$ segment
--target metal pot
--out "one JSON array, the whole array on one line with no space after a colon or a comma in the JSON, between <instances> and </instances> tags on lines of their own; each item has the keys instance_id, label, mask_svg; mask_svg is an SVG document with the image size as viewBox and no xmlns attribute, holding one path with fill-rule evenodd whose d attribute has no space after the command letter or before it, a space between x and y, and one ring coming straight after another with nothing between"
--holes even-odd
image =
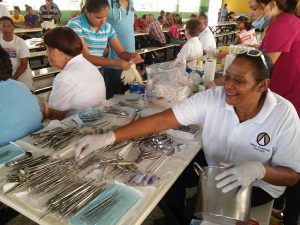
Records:
<instances>
[{"instance_id":1,"label":"metal pot","mask_svg":"<svg viewBox=\"0 0 300 225\"><path fill-rule=\"evenodd\" d=\"M199 178L197 199L195 211L194 215L199 218L211 222L224 225L243 224L249 224L250 212L251 187L247 188L240 197L236 195L239 189L239 187L227 193L222 193L220 189L216 187L217 180L216 182L215 176L226 169L223 167L210 166L202 168L198 163L194 163L194 169L200 178Z\"/></svg>"}]
</instances>

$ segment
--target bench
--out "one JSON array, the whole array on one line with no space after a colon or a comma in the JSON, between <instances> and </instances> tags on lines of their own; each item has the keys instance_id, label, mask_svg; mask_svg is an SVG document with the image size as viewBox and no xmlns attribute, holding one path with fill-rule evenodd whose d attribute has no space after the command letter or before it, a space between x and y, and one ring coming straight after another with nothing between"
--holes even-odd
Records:
<instances>
[{"instance_id":1,"label":"bench","mask_svg":"<svg viewBox=\"0 0 300 225\"><path fill-rule=\"evenodd\" d=\"M43 57L45 57L45 55L46 51L37 51L35 52L30 52L30 54L28 58L31 59Z\"/></svg>"},{"instance_id":2,"label":"bench","mask_svg":"<svg viewBox=\"0 0 300 225\"><path fill-rule=\"evenodd\" d=\"M219 39L220 37L223 38L223 42L226 43L228 42L229 36L231 36L231 41L234 41L237 33L237 31L231 31L227 32L214 34L214 37L216 38L216 42L217 46L219 41L220 41Z\"/></svg>"},{"instance_id":3,"label":"bench","mask_svg":"<svg viewBox=\"0 0 300 225\"><path fill-rule=\"evenodd\" d=\"M60 71L60 70L54 67L49 67L47 68L46 68L35 70L32 71L33 86L35 91L35 94L39 94L44 92L49 91L52 89L52 86L55 75L59 73Z\"/></svg>"},{"instance_id":4,"label":"bench","mask_svg":"<svg viewBox=\"0 0 300 225\"><path fill-rule=\"evenodd\" d=\"M174 44L170 43L168 44L163 45L165 46L155 47L149 47L136 50L136 53L140 55L146 54L149 53L153 53L157 51L163 50L165 51L164 56L167 61L167 49L172 48L174 49L174 57L176 57L176 47L177 47L181 46L178 44Z\"/></svg>"}]
</instances>

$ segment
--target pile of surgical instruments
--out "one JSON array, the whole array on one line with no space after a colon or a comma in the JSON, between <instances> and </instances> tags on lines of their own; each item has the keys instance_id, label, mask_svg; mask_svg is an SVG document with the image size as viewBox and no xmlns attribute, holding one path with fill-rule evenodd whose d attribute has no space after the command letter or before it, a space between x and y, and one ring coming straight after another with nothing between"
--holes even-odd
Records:
<instances>
[{"instance_id":1,"label":"pile of surgical instruments","mask_svg":"<svg viewBox=\"0 0 300 225\"><path fill-rule=\"evenodd\" d=\"M34 145L39 145L42 147L48 147L55 150L60 150L67 146L71 141L74 137L81 135L81 134L77 128L73 127L61 128L63 127L57 127L52 129L31 134L30 136L35 140Z\"/></svg>"}]
</instances>

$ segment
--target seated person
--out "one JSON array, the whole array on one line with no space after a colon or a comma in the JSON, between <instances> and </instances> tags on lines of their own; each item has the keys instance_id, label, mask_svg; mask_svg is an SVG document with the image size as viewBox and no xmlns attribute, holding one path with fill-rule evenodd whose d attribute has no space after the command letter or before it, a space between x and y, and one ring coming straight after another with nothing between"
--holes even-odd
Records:
<instances>
[{"instance_id":1,"label":"seated person","mask_svg":"<svg viewBox=\"0 0 300 225\"><path fill-rule=\"evenodd\" d=\"M157 19L160 24L161 28L164 26L164 17L163 16L159 16L158 19Z\"/></svg>"},{"instance_id":2,"label":"seated person","mask_svg":"<svg viewBox=\"0 0 300 225\"><path fill-rule=\"evenodd\" d=\"M284 191L286 186L291 186L299 181L300 173L300 127L299 118L295 109L290 102L268 89L271 72L271 60L261 52L256 50L252 50L246 53L239 55L227 69L223 86L198 93L167 110L135 121L125 126L101 135L89 135L79 140L74 146L75 156L82 158L93 152L111 144L144 136L184 125L198 124L202 128L203 152L208 166L219 166L221 162L232 164L231 168L226 169L215 177L217 188L226 193L238 187L242 190L252 186L251 207L262 205L280 196ZM197 185L199 178L192 169L193 160L173 186L164 197L165 203L181 225L190 224L191 218L184 216L185 204L185 188Z\"/></svg>"},{"instance_id":3,"label":"seated person","mask_svg":"<svg viewBox=\"0 0 300 225\"><path fill-rule=\"evenodd\" d=\"M50 93L48 102L46 102L44 112L47 118L52 119L58 119L60 120L77 112L83 109L96 106L106 99L106 90L104 80L99 71L96 67L83 57L81 53L83 48L82 42L73 30L67 27L58 27L46 32L44 36L44 42L47 48L46 55L48 58L50 64L62 70L54 79L51 93Z\"/></svg>"},{"instance_id":4,"label":"seated person","mask_svg":"<svg viewBox=\"0 0 300 225\"><path fill-rule=\"evenodd\" d=\"M170 41L171 43L178 44L184 43L184 42L180 35L180 28L181 28L183 23L182 22L181 18L177 20L174 20L174 24L169 27L169 36L171 40Z\"/></svg>"},{"instance_id":5,"label":"seated person","mask_svg":"<svg viewBox=\"0 0 300 225\"><path fill-rule=\"evenodd\" d=\"M178 64L187 63L200 58L203 56L203 52L202 45L198 37L200 32L200 22L197 20L190 20L186 22L185 32L185 36L187 39L187 41L183 46L178 54L176 59L175 61L175 65Z\"/></svg>"},{"instance_id":6,"label":"seated person","mask_svg":"<svg viewBox=\"0 0 300 225\"><path fill-rule=\"evenodd\" d=\"M252 25L248 22L248 18L244 16L239 16L241 17L238 17L236 21L238 30L238 35L239 33L238 38L236 44L244 44L243 40L239 37L239 35L245 33L250 30L252 29Z\"/></svg>"},{"instance_id":7,"label":"seated person","mask_svg":"<svg viewBox=\"0 0 300 225\"><path fill-rule=\"evenodd\" d=\"M197 15L195 14L191 14L189 19L191 20L192 19L197 19Z\"/></svg>"},{"instance_id":8,"label":"seated person","mask_svg":"<svg viewBox=\"0 0 300 225\"><path fill-rule=\"evenodd\" d=\"M0 29L3 35L0 35L0 44L8 53L10 57L12 63L13 69L13 74L12 79L17 80L23 83L31 90L33 90L32 82L32 72L30 67L28 58L30 54L28 47L23 39L14 34L14 24L12 19L8 17L2 17L0 20Z\"/></svg>"},{"instance_id":9,"label":"seated person","mask_svg":"<svg viewBox=\"0 0 300 225\"><path fill-rule=\"evenodd\" d=\"M136 13L135 15L134 24L134 28L135 32L145 32L147 28L147 24L145 18L146 20L146 15L144 15L140 18L137 18Z\"/></svg>"},{"instance_id":10,"label":"seated person","mask_svg":"<svg viewBox=\"0 0 300 225\"><path fill-rule=\"evenodd\" d=\"M157 20L155 20L152 14L148 14L146 17L146 21L148 25L147 28L150 37L151 43L150 45L157 46L161 46L167 43L166 40L165 35L162 30L160 24Z\"/></svg>"},{"instance_id":11,"label":"seated person","mask_svg":"<svg viewBox=\"0 0 300 225\"><path fill-rule=\"evenodd\" d=\"M234 15L235 17L235 13L231 11L232 12L229 12L227 17L227 21L234 21L235 20Z\"/></svg>"},{"instance_id":12,"label":"seated person","mask_svg":"<svg viewBox=\"0 0 300 225\"><path fill-rule=\"evenodd\" d=\"M52 21L56 24L60 22L61 17L61 13L57 5L51 0L46 0L46 4L42 5L39 10L39 16L40 22L48 21Z\"/></svg>"},{"instance_id":13,"label":"seated person","mask_svg":"<svg viewBox=\"0 0 300 225\"><path fill-rule=\"evenodd\" d=\"M216 41L213 34L209 28L208 25L208 19L207 15L203 13L198 16L198 19L200 23L200 31L199 38L202 44L202 46L205 54L209 49L216 49Z\"/></svg>"},{"instance_id":14,"label":"seated person","mask_svg":"<svg viewBox=\"0 0 300 225\"><path fill-rule=\"evenodd\" d=\"M26 4L26 6L25 4L27 14L25 16L25 25L32 28L37 27L39 27L40 26L39 21L39 17L35 14L34 13L34 12L31 6L30 6Z\"/></svg>"},{"instance_id":15,"label":"seated person","mask_svg":"<svg viewBox=\"0 0 300 225\"><path fill-rule=\"evenodd\" d=\"M0 147L7 145L10 141L14 141L22 138L42 128L41 119L42 121L42 113L41 113L37 98L28 90L25 85L15 80L11 79L13 70L11 62L10 57L4 49L0 47L0 103L1 107L0 114Z\"/></svg>"},{"instance_id":16,"label":"seated person","mask_svg":"<svg viewBox=\"0 0 300 225\"><path fill-rule=\"evenodd\" d=\"M25 21L24 17L21 13L21 11L19 7L20 6L14 6L13 16L12 14L11 18L13 21L15 25L15 27L24 27L25 25Z\"/></svg>"},{"instance_id":17,"label":"seated person","mask_svg":"<svg viewBox=\"0 0 300 225\"><path fill-rule=\"evenodd\" d=\"M173 17L171 13L170 12L166 12L165 16L164 27L170 27L172 25L174 21L173 22Z\"/></svg>"}]
</instances>

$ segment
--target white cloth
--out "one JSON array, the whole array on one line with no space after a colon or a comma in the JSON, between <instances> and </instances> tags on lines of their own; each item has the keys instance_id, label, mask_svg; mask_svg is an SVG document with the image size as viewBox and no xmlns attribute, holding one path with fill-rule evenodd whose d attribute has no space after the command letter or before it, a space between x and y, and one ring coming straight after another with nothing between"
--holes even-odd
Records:
<instances>
[{"instance_id":1,"label":"white cloth","mask_svg":"<svg viewBox=\"0 0 300 225\"><path fill-rule=\"evenodd\" d=\"M6 16L9 17L10 15L9 16L9 11L7 7L4 3L0 2L0 17Z\"/></svg>"},{"instance_id":2,"label":"white cloth","mask_svg":"<svg viewBox=\"0 0 300 225\"><path fill-rule=\"evenodd\" d=\"M175 64L181 64L183 60L184 61L190 62L190 61L201 58L203 56L203 52L202 45L198 37L193 37L184 44L177 56L176 61L175 59Z\"/></svg>"},{"instance_id":3,"label":"white cloth","mask_svg":"<svg viewBox=\"0 0 300 225\"><path fill-rule=\"evenodd\" d=\"M68 111L67 115L71 115L81 110L89 107L93 107L99 104L106 99L106 90L104 80L101 74L97 68L92 64L88 61L80 54L72 59L66 64L64 68L54 79L52 91L49 98L48 106L53 109L60 111Z\"/></svg>"},{"instance_id":4,"label":"white cloth","mask_svg":"<svg viewBox=\"0 0 300 225\"><path fill-rule=\"evenodd\" d=\"M1 33L0 36L0 44L8 53L10 57L13 69L13 74L14 74L20 65L20 59L24 58L28 58L30 54L28 47L23 39L19 37L16 35L13 36L13 40L9 42L7 42L3 39L3 35ZM32 82L32 72L29 63L28 64L26 69L17 80L23 83L31 90L33 90Z\"/></svg>"},{"instance_id":5,"label":"white cloth","mask_svg":"<svg viewBox=\"0 0 300 225\"><path fill-rule=\"evenodd\" d=\"M216 42L213 34L209 28L210 27L206 27L199 35L199 38L202 44L203 49L206 53L209 49L216 49Z\"/></svg>"},{"instance_id":6,"label":"white cloth","mask_svg":"<svg viewBox=\"0 0 300 225\"><path fill-rule=\"evenodd\" d=\"M283 166L291 168L300 173L300 153L299 149L300 143L300 125L298 116L295 109L290 102L269 90L262 109L255 117L242 123L240 123L233 107L225 102L225 96L223 87L219 87L201 92L173 107L173 111L179 123L183 125L198 124L203 127L202 140L203 138L203 148L208 165L218 165L222 162L231 163L237 165L245 161L257 161L274 166ZM260 180L253 183L254 186L260 187L275 198L281 195L286 187L272 185Z\"/></svg>"}]
</instances>

